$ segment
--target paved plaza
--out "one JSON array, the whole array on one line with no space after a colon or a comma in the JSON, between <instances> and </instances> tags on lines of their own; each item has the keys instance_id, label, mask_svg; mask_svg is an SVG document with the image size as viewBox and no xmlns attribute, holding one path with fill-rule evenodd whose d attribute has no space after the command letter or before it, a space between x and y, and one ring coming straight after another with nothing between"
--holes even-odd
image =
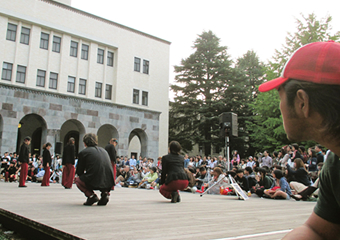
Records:
<instances>
[{"instance_id":1,"label":"paved plaza","mask_svg":"<svg viewBox=\"0 0 340 240\"><path fill-rule=\"evenodd\" d=\"M42 187L36 183L27 183L28 188L18 188L18 183L8 183L0 182L1 195L0 202L0 208L14 213L38 222L81 238L94 240L106 239L208 239L281 239L291 229L304 223L312 211L316 202L297 202L293 200L281 200L261 199L253 195L248 201L239 200L234 196L206 195L201 198L199 194L181 193L182 202L174 204L161 196L157 190L150 190L126 188L117 188L111 195L110 201L107 206L82 206L85 199L84 195L75 186L67 191L59 184L53 184L49 187Z\"/></svg>"}]
</instances>

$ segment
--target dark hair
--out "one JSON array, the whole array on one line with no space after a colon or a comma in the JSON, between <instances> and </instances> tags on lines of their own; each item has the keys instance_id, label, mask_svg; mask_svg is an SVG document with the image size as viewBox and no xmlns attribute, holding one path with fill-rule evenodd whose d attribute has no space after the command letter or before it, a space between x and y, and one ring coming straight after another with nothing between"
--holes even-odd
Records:
<instances>
[{"instance_id":1,"label":"dark hair","mask_svg":"<svg viewBox=\"0 0 340 240\"><path fill-rule=\"evenodd\" d=\"M156 167L151 167L151 169L155 174L157 170Z\"/></svg>"},{"instance_id":2,"label":"dark hair","mask_svg":"<svg viewBox=\"0 0 340 240\"><path fill-rule=\"evenodd\" d=\"M83 138L83 142L85 143L87 147L93 146L97 146L98 144L97 140L97 136L96 135L92 133L87 133L89 134L85 134Z\"/></svg>"},{"instance_id":3,"label":"dark hair","mask_svg":"<svg viewBox=\"0 0 340 240\"><path fill-rule=\"evenodd\" d=\"M24 141L31 141L31 137L27 136L24 138Z\"/></svg>"},{"instance_id":4,"label":"dark hair","mask_svg":"<svg viewBox=\"0 0 340 240\"><path fill-rule=\"evenodd\" d=\"M252 168L248 166L248 167L245 168L245 170L249 172L251 174L253 172Z\"/></svg>"},{"instance_id":5,"label":"dark hair","mask_svg":"<svg viewBox=\"0 0 340 240\"><path fill-rule=\"evenodd\" d=\"M237 169L236 172L236 174L240 173L244 173L243 169Z\"/></svg>"},{"instance_id":6,"label":"dark hair","mask_svg":"<svg viewBox=\"0 0 340 240\"><path fill-rule=\"evenodd\" d=\"M200 167L199 170L201 172L205 171L207 169L204 167Z\"/></svg>"},{"instance_id":7,"label":"dark hair","mask_svg":"<svg viewBox=\"0 0 340 240\"><path fill-rule=\"evenodd\" d=\"M311 109L319 113L323 119L322 124L324 133L332 136L336 138L340 138L340 107L339 109L340 101L340 85L334 85L318 84L305 81L291 79L286 81L282 86L286 94L288 107L294 108L294 104L297 91L301 89L307 93L309 97L309 104Z\"/></svg>"},{"instance_id":8,"label":"dark hair","mask_svg":"<svg viewBox=\"0 0 340 240\"><path fill-rule=\"evenodd\" d=\"M312 156L312 158L317 156L316 153L315 149L310 149L310 150L312 154L311 158Z\"/></svg>"},{"instance_id":9,"label":"dark hair","mask_svg":"<svg viewBox=\"0 0 340 240\"><path fill-rule=\"evenodd\" d=\"M182 148L181 147L180 143L176 141L171 141L169 145L170 153L177 154L179 154Z\"/></svg>"},{"instance_id":10,"label":"dark hair","mask_svg":"<svg viewBox=\"0 0 340 240\"><path fill-rule=\"evenodd\" d=\"M299 147L297 143L293 143L295 144L291 144L293 145L291 146L295 148L295 150L298 150Z\"/></svg>"},{"instance_id":11,"label":"dark hair","mask_svg":"<svg viewBox=\"0 0 340 240\"><path fill-rule=\"evenodd\" d=\"M305 152L305 147L303 146L299 146L300 150L303 152Z\"/></svg>"},{"instance_id":12,"label":"dark hair","mask_svg":"<svg viewBox=\"0 0 340 240\"><path fill-rule=\"evenodd\" d=\"M283 174L281 170L274 170L275 178L277 179L281 179L283 176Z\"/></svg>"},{"instance_id":13,"label":"dark hair","mask_svg":"<svg viewBox=\"0 0 340 240\"><path fill-rule=\"evenodd\" d=\"M278 157L278 153L279 152L275 151L273 152L273 156Z\"/></svg>"},{"instance_id":14,"label":"dark hair","mask_svg":"<svg viewBox=\"0 0 340 240\"><path fill-rule=\"evenodd\" d=\"M73 144L75 141L76 140L72 137L71 137L68 142L68 144Z\"/></svg>"},{"instance_id":15,"label":"dark hair","mask_svg":"<svg viewBox=\"0 0 340 240\"><path fill-rule=\"evenodd\" d=\"M52 146L50 142L47 142L47 143L43 145L43 149L45 149L49 146Z\"/></svg>"}]
</instances>

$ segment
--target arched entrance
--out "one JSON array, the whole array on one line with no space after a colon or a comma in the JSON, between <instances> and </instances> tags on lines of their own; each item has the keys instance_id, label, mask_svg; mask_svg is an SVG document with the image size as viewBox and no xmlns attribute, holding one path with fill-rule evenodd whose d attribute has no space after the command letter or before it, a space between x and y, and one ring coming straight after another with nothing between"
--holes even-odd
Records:
<instances>
[{"instance_id":1,"label":"arched entrance","mask_svg":"<svg viewBox=\"0 0 340 240\"><path fill-rule=\"evenodd\" d=\"M118 141L119 143L119 137L117 129L111 125L107 124L103 125L99 128L97 133L98 139L98 146L103 147L103 148L107 145L109 140L112 138L116 138Z\"/></svg>"},{"instance_id":2,"label":"arched entrance","mask_svg":"<svg viewBox=\"0 0 340 240\"><path fill-rule=\"evenodd\" d=\"M140 129L135 129L130 133L129 138L129 143L128 152L128 156L131 157L131 155L135 155L136 159L140 156L144 157L149 157L145 155L147 154L147 136L144 130Z\"/></svg>"},{"instance_id":3,"label":"arched entrance","mask_svg":"<svg viewBox=\"0 0 340 240\"><path fill-rule=\"evenodd\" d=\"M25 116L19 121L18 127L17 140L16 152L19 152L20 147L23 142L23 140L26 136L30 136L32 140L31 139L31 143L30 148L32 156L34 154L41 155L42 153L42 145L46 142L47 130L46 132L47 128L46 122L40 115L34 114L29 114Z\"/></svg>"},{"instance_id":4,"label":"arched entrance","mask_svg":"<svg viewBox=\"0 0 340 240\"><path fill-rule=\"evenodd\" d=\"M85 129L82 123L77 120L72 119L65 122L62 126L60 132L60 140L62 141L62 145L61 154L63 154L63 148L67 143L72 136L75 140L75 144L76 156L77 158L79 152L80 151L85 148L84 147L82 143L82 139L85 134Z\"/></svg>"}]
</instances>

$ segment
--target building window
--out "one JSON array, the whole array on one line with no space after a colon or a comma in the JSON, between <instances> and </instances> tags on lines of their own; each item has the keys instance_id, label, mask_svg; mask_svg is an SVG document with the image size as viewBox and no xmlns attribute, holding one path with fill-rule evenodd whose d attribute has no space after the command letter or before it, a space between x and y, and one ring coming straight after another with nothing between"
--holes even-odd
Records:
<instances>
[{"instance_id":1,"label":"building window","mask_svg":"<svg viewBox=\"0 0 340 240\"><path fill-rule=\"evenodd\" d=\"M26 67L24 66L18 65L17 68L17 73L16 82L21 83L25 83L26 69Z\"/></svg>"},{"instance_id":2,"label":"building window","mask_svg":"<svg viewBox=\"0 0 340 240\"><path fill-rule=\"evenodd\" d=\"M46 71L40 70L38 68L37 73L37 79L36 86L38 86L45 87L45 83Z\"/></svg>"},{"instance_id":3,"label":"building window","mask_svg":"<svg viewBox=\"0 0 340 240\"><path fill-rule=\"evenodd\" d=\"M104 58L104 50L103 49L99 49L98 47L97 62L98 63L103 64Z\"/></svg>"},{"instance_id":4,"label":"building window","mask_svg":"<svg viewBox=\"0 0 340 240\"><path fill-rule=\"evenodd\" d=\"M17 25L11 24L12 23L8 23L8 26L6 39L12 41L16 41L16 37Z\"/></svg>"},{"instance_id":5,"label":"building window","mask_svg":"<svg viewBox=\"0 0 340 240\"><path fill-rule=\"evenodd\" d=\"M108 51L107 60L107 65L109 66L113 66L113 62L114 54L113 52Z\"/></svg>"},{"instance_id":6,"label":"building window","mask_svg":"<svg viewBox=\"0 0 340 240\"><path fill-rule=\"evenodd\" d=\"M49 38L49 34L43 33L42 31L41 35L40 48L45 49L47 50L48 48Z\"/></svg>"},{"instance_id":7,"label":"building window","mask_svg":"<svg viewBox=\"0 0 340 240\"><path fill-rule=\"evenodd\" d=\"M30 29L28 28L22 27L21 34L20 43L28 45L29 43L30 33Z\"/></svg>"},{"instance_id":8,"label":"building window","mask_svg":"<svg viewBox=\"0 0 340 240\"><path fill-rule=\"evenodd\" d=\"M5 80L11 81L12 73L13 64L4 62L3 64L2 75L2 79Z\"/></svg>"},{"instance_id":9,"label":"building window","mask_svg":"<svg viewBox=\"0 0 340 240\"><path fill-rule=\"evenodd\" d=\"M85 95L86 91L86 80L84 79L79 79L79 94Z\"/></svg>"},{"instance_id":10,"label":"building window","mask_svg":"<svg viewBox=\"0 0 340 240\"><path fill-rule=\"evenodd\" d=\"M134 71L140 72L140 67L141 59L136 57L134 59Z\"/></svg>"},{"instance_id":11,"label":"building window","mask_svg":"<svg viewBox=\"0 0 340 240\"><path fill-rule=\"evenodd\" d=\"M147 106L148 106L148 92L143 91L142 94L142 105Z\"/></svg>"},{"instance_id":12,"label":"building window","mask_svg":"<svg viewBox=\"0 0 340 240\"><path fill-rule=\"evenodd\" d=\"M70 52L70 56L77 57L78 43L78 42L71 41Z\"/></svg>"},{"instance_id":13,"label":"building window","mask_svg":"<svg viewBox=\"0 0 340 240\"><path fill-rule=\"evenodd\" d=\"M61 38L57 36L53 36L53 42L52 51L55 52L60 53L61 42Z\"/></svg>"},{"instance_id":14,"label":"building window","mask_svg":"<svg viewBox=\"0 0 340 240\"><path fill-rule=\"evenodd\" d=\"M95 97L101 98L102 92L102 83L96 82L95 89Z\"/></svg>"},{"instance_id":15,"label":"building window","mask_svg":"<svg viewBox=\"0 0 340 240\"><path fill-rule=\"evenodd\" d=\"M49 88L52 89L57 89L58 75L57 73L50 72Z\"/></svg>"},{"instance_id":16,"label":"building window","mask_svg":"<svg viewBox=\"0 0 340 240\"><path fill-rule=\"evenodd\" d=\"M133 89L133 103L138 104L139 104L139 90L135 89Z\"/></svg>"},{"instance_id":17,"label":"building window","mask_svg":"<svg viewBox=\"0 0 340 240\"><path fill-rule=\"evenodd\" d=\"M149 61L147 60L143 60L143 73L145 74L149 74Z\"/></svg>"},{"instance_id":18,"label":"building window","mask_svg":"<svg viewBox=\"0 0 340 240\"><path fill-rule=\"evenodd\" d=\"M89 46L84 44L82 44L81 59L88 60L88 56Z\"/></svg>"},{"instance_id":19,"label":"building window","mask_svg":"<svg viewBox=\"0 0 340 240\"><path fill-rule=\"evenodd\" d=\"M68 77L67 92L71 92L74 93L75 91L75 77L68 76L70 77Z\"/></svg>"},{"instance_id":20,"label":"building window","mask_svg":"<svg viewBox=\"0 0 340 240\"><path fill-rule=\"evenodd\" d=\"M112 98L112 85L106 84L105 95L105 99L109 99L110 101Z\"/></svg>"}]
</instances>

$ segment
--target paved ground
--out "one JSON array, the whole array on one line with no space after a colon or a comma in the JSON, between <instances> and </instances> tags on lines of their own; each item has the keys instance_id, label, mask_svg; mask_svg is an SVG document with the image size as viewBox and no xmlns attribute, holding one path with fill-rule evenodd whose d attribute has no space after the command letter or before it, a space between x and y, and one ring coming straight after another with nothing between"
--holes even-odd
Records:
<instances>
[{"instance_id":1,"label":"paved ground","mask_svg":"<svg viewBox=\"0 0 340 240\"><path fill-rule=\"evenodd\" d=\"M18 183L8 183L0 182L0 207L17 214L85 239L158 239L257 239L280 239L291 229L304 223L312 211L315 202L297 202L293 200L279 200L263 199L253 196L248 201L238 200L233 196L206 195L200 198L199 194L181 193L182 203L172 204L155 190L149 190L125 188L117 188L111 195L111 199L107 206L82 206L85 199L84 195L74 186L71 190L66 190L58 184L53 184L49 187L40 187L40 184L28 183L28 188L18 188Z\"/></svg>"}]
</instances>

